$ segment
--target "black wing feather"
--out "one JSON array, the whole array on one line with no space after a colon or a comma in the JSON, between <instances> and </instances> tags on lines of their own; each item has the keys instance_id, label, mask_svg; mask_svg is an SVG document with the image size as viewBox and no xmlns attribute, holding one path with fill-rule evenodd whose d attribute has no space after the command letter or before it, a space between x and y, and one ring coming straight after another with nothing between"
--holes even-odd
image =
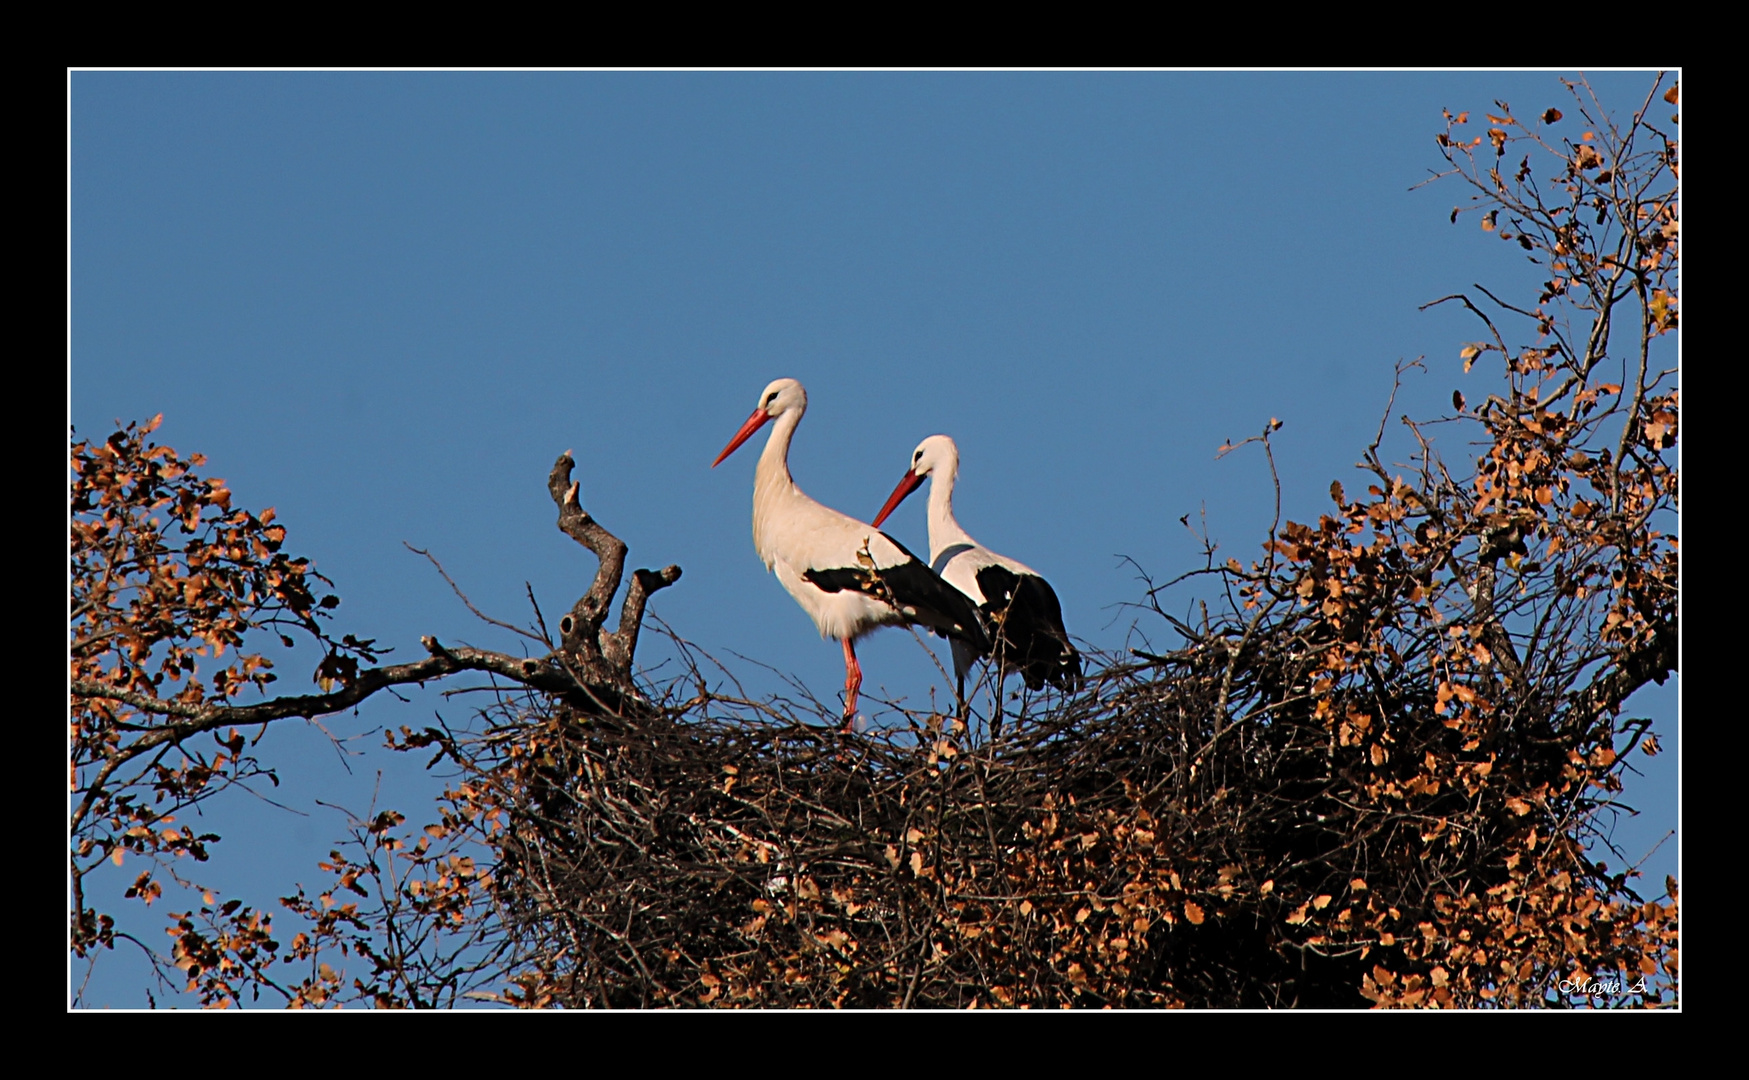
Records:
<instances>
[{"instance_id":1,"label":"black wing feather","mask_svg":"<svg viewBox=\"0 0 1749 1080\"><path fill-rule=\"evenodd\" d=\"M848 589L878 598L915 613L914 620L944 636L959 638L981 652L990 648L978 610L967 597L949 584L895 540L887 537L908 558L903 564L878 570L862 567L807 570L800 576L823 591L831 593Z\"/></svg>"},{"instance_id":2,"label":"black wing feather","mask_svg":"<svg viewBox=\"0 0 1749 1080\"><path fill-rule=\"evenodd\" d=\"M977 570L976 581L986 600L982 608L987 630L999 653L997 660L1005 666L1020 671L1030 690L1040 690L1048 681L1067 692L1080 677L1080 659L1064 629L1060 601L1047 581L1032 574L1017 574L995 563Z\"/></svg>"}]
</instances>

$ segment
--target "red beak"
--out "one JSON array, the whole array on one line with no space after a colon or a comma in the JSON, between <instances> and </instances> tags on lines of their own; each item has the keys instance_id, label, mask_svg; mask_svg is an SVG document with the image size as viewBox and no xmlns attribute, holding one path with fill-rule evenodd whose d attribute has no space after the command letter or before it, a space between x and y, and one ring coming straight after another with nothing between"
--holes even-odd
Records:
<instances>
[{"instance_id":1,"label":"red beak","mask_svg":"<svg viewBox=\"0 0 1749 1080\"><path fill-rule=\"evenodd\" d=\"M771 418L763 408L756 409L712 464L713 469L729 456Z\"/></svg>"},{"instance_id":2,"label":"red beak","mask_svg":"<svg viewBox=\"0 0 1749 1080\"><path fill-rule=\"evenodd\" d=\"M882 522L903 500L923 483L923 477L908 471L895 488L883 507L873 520L874 527L879 528Z\"/></svg>"}]
</instances>

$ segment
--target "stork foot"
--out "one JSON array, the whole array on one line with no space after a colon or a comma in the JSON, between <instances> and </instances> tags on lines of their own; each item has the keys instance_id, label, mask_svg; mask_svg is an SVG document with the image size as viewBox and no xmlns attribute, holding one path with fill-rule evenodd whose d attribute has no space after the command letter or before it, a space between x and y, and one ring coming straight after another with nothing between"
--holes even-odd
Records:
<instances>
[{"instance_id":1,"label":"stork foot","mask_svg":"<svg viewBox=\"0 0 1749 1080\"><path fill-rule=\"evenodd\" d=\"M832 756L834 761L840 766L853 771L857 766L857 761L861 749L859 743L852 741L850 737L856 734L855 716L847 715L835 733L836 737L837 747Z\"/></svg>"}]
</instances>

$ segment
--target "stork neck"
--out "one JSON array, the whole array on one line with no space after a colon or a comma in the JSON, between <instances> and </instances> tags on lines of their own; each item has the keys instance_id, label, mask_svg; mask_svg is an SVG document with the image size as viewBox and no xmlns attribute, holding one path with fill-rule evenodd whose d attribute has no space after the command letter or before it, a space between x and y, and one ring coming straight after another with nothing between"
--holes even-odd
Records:
<instances>
[{"instance_id":1,"label":"stork neck","mask_svg":"<svg viewBox=\"0 0 1749 1080\"><path fill-rule=\"evenodd\" d=\"M976 543L958 523L953 513L952 498L957 476L957 468L937 468L931 474L928 508L928 524L930 548L930 560L932 565L944 550L955 545L972 545Z\"/></svg>"},{"instance_id":2,"label":"stork neck","mask_svg":"<svg viewBox=\"0 0 1749 1080\"><path fill-rule=\"evenodd\" d=\"M787 464L787 457L792 437L802 415L801 410L787 410L772 421L772 429L761 455L756 469L755 484L757 501L759 493L771 488L794 488L794 483Z\"/></svg>"},{"instance_id":3,"label":"stork neck","mask_svg":"<svg viewBox=\"0 0 1749 1080\"><path fill-rule=\"evenodd\" d=\"M787 457L790 442L801 415L800 410L783 412L775 421L756 468L754 490L752 523L755 546L767 568L771 569L777 555L779 522L784 518L786 508L805 498L795 484L788 468Z\"/></svg>"}]
</instances>

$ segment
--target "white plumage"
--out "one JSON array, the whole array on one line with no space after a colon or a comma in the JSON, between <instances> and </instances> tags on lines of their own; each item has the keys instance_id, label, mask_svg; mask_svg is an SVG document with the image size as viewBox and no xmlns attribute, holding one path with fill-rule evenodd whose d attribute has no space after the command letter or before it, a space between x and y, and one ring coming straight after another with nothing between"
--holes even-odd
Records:
<instances>
[{"instance_id":1,"label":"white plumage","mask_svg":"<svg viewBox=\"0 0 1749 1080\"><path fill-rule=\"evenodd\" d=\"M757 464L754 486L753 539L760 558L814 622L822 636L842 641L846 665L845 729L849 729L862 676L854 652L854 640L879 626L909 623L925 625L978 651L988 646L977 614L964 595L950 587L903 546L874 527L815 502L798 488L789 471L787 459L791 439L808 405L805 390L795 379L778 379L762 391L759 405L712 465L719 464L768 421L774 426Z\"/></svg>"},{"instance_id":2,"label":"white plumage","mask_svg":"<svg viewBox=\"0 0 1749 1080\"><path fill-rule=\"evenodd\" d=\"M1067 635L1058 598L1048 582L1029 566L994 552L978 543L961 527L953 513L952 500L959 464L957 446L949 436L935 435L923 440L914 451L909 468L874 521L878 525L927 478L932 482L927 506L931 568L974 603L1002 670L1020 670L1029 689L1038 690L1048 682L1068 690L1080 675L1080 660ZM972 663L982 654L957 638L952 643L956 678L961 684Z\"/></svg>"}]
</instances>

